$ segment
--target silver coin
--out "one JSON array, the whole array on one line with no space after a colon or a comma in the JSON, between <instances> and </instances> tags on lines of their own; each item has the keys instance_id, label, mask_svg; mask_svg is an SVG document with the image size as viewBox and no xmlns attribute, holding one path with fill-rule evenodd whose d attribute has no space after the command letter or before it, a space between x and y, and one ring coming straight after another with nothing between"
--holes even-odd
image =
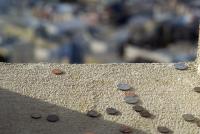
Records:
<instances>
[{"instance_id":1,"label":"silver coin","mask_svg":"<svg viewBox=\"0 0 200 134\"><path fill-rule=\"evenodd\" d=\"M144 110L140 112L140 116L145 118L149 118L153 116L152 115L149 111L145 110Z\"/></svg>"},{"instance_id":2,"label":"silver coin","mask_svg":"<svg viewBox=\"0 0 200 134\"><path fill-rule=\"evenodd\" d=\"M117 87L119 90L126 91L131 89L131 88L128 84L122 83L121 83L117 85Z\"/></svg>"},{"instance_id":3,"label":"silver coin","mask_svg":"<svg viewBox=\"0 0 200 134\"><path fill-rule=\"evenodd\" d=\"M200 93L200 87L195 87L194 90L195 92Z\"/></svg>"},{"instance_id":4,"label":"silver coin","mask_svg":"<svg viewBox=\"0 0 200 134\"><path fill-rule=\"evenodd\" d=\"M110 107L112 108L107 108L106 110L107 114L112 115L116 115L120 112L114 108Z\"/></svg>"},{"instance_id":5,"label":"silver coin","mask_svg":"<svg viewBox=\"0 0 200 134\"><path fill-rule=\"evenodd\" d=\"M139 105L135 105L134 107L133 105L133 110L135 110L137 112L141 112L145 110L145 108L143 108L143 107Z\"/></svg>"},{"instance_id":6,"label":"silver coin","mask_svg":"<svg viewBox=\"0 0 200 134\"><path fill-rule=\"evenodd\" d=\"M40 119L41 117L42 116L38 113L32 113L31 116L31 118L36 119Z\"/></svg>"},{"instance_id":7,"label":"silver coin","mask_svg":"<svg viewBox=\"0 0 200 134\"><path fill-rule=\"evenodd\" d=\"M188 66L184 63L177 63L174 65L177 70L184 70L188 69Z\"/></svg>"},{"instance_id":8,"label":"silver coin","mask_svg":"<svg viewBox=\"0 0 200 134\"><path fill-rule=\"evenodd\" d=\"M139 102L139 97L137 96L128 96L124 97L125 102L129 104L135 104Z\"/></svg>"},{"instance_id":9,"label":"silver coin","mask_svg":"<svg viewBox=\"0 0 200 134\"><path fill-rule=\"evenodd\" d=\"M161 133L169 133L170 131L167 127L159 126L158 125L157 130Z\"/></svg>"},{"instance_id":10,"label":"silver coin","mask_svg":"<svg viewBox=\"0 0 200 134\"><path fill-rule=\"evenodd\" d=\"M94 118L96 118L100 116L100 112L99 114L98 112L94 110L91 110L87 112L87 116Z\"/></svg>"},{"instance_id":11,"label":"silver coin","mask_svg":"<svg viewBox=\"0 0 200 134\"><path fill-rule=\"evenodd\" d=\"M182 116L185 121L191 122L195 120L195 117L191 114L183 114Z\"/></svg>"}]
</instances>

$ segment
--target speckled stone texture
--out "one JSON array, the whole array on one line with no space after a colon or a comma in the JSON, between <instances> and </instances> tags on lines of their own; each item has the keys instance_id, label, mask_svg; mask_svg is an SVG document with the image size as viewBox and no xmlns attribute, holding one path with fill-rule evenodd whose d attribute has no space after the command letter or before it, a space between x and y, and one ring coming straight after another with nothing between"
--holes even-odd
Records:
<instances>
[{"instance_id":1,"label":"speckled stone texture","mask_svg":"<svg viewBox=\"0 0 200 134\"><path fill-rule=\"evenodd\" d=\"M197 60L198 69L198 73L200 76L200 24L199 26L199 37L198 44L197 57L196 62Z\"/></svg>"},{"instance_id":2,"label":"speckled stone texture","mask_svg":"<svg viewBox=\"0 0 200 134\"><path fill-rule=\"evenodd\" d=\"M165 126L173 130L174 134L199 134L200 130L195 123L188 123L182 119L182 114L189 113L193 114L200 119L200 95L192 90L196 86L200 86L200 78L197 74L197 66L193 63L187 63L189 67L188 70L182 71L175 69L172 63L170 64L116 64L94 65L86 65L42 64L10 64L0 63L0 134L83 134L91 131L97 134L120 134L119 129L121 124L125 124L133 128L133 134L158 134L157 126ZM136 112L132 109L132 105L124 103L124 92L117 89L116 85L121 82L127 83L133 87L133 91L140 97L140 104L154 115L152 119L143 118ZM118 116L114 116L106 114L106 107L114 107L122 113ZM96 119L91 118L86 116L87 111L93 109L101 113L101 117ZM58 114L60 121L52 123L46 121L47 114ZM66 73L62 75L55 75L51 72L55 67L62 70ZM33 113L41 113L42 119L34 120L29 116Z\"/></svg>"}]
</instances>

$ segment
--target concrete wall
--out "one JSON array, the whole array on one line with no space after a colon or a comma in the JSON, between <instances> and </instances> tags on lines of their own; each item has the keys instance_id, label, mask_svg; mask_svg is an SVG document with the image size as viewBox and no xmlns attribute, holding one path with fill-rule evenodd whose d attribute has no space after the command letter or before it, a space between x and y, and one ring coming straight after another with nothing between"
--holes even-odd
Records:
<instances>
[{"instance_id":1,"label":"concrete wall","mask_svg":"<svg viewBox=\"0 0 200 134\"><path fill-rule=\"evenodd\" d=\"M198 74L200 74L200 25L199 28L199 38L198 45L197 58L196 60L198 69Z\"/></svg>"},{"instance_id":2,"label":"concrete wall","mask_svg":"<svg viewBox=\"0 0 200 134\"><path fill-rule=\"evenodd\" d=\"M0 134L53 134L57 133L62 134L83 134L87 131L91 131L97 134L120 134L119 129L121 124L129 125L133 129L136 134L158 134L157 127L158 125L169 127L175 134L199 134L199 129L195 123L188 123L182 119L182 114L191 113L200 119L200 107L197 106L200 104L200 95L193 91L194 86L199 86L200 79L197 75L195 63L188 63L189 69L184 71L176 70L172 64L117 64L95 65L78 65L56 64L8 64L0 63L0 103L1 107L0 114ZM116 89L116 85L121 82L127 83L133 87L132 91L136 93L140 98L139 104L146 108L153 114L153 118L149 119L144 118L132 110L132 106L124 102L125 93ZM92 119L86 116L87 111L93 109L101 113L102 116L98 119ZM46 117L51 113L56 114L60 117L60 121L56 123L50 123L46 121ZM107 115L105 109L108 107L113 107L120 111L122 115L116 116ZM64 71L65 75L57 76L51 73L51 69L58 68ZM34 120L29 117L33 113L40 113L43 117L38 120Z\"/></svg>"},{"instance_id":3,"label":"concrete wall","mask_svg":"<svg viewBox=\"0 0 200 134\"><path fill-rule=\"evenodd\" d=\"M85 134L88 132L93 132L96 134L121 134L119 129L122 124L130 126L133 130L133 134L159 134L156 127L161 126L168 127L175 134L199 134L199 128L195 122L190 123L183 120L182 115L187 113L192 114L198 119L200 119L200 94L193 91L194 87L200 86L200 78L197 74L200 70L200 52L196 62L187 63L189 69L182 71L174 69L174 64L112 64L77 65L59 64L47 64L43 63L37 64L10 64L0 63L0 134ZM153 118L144 118L132 109L133 105L124 103L125 92L117 90L116 84L121 83L127 83L132 87L131 91L138 95L140 99L139 104L151 112ZM101 117L96 120L86 116L87 111L93 109L101 113ZM50 114L57 114L61 120L55 123L47 122L46 117ZM120 111L121 114L117 116L108 115L105 110L109 107L113 107ZM56 68L61 69L66 74L56 76L51 72ZM42 119L34 120L29 116L33 113L38 113L42 115Z\"/></svg>"}]
</instances>

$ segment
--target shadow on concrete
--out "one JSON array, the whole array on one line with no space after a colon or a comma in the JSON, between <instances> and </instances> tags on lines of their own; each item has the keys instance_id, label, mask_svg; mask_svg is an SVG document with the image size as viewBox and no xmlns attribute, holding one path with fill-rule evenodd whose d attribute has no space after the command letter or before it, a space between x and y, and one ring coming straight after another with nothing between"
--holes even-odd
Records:
<instances>
[{"instance_id":1,"label":"shadow on concrete","mask_svg":"<svg viewBox=\"0 0 200 134\"><path fill-rule=\"evenodd\" d=\"M5 89L0 88L0 134L85 134L85 132L93 132L96 134L121 134L119 131L119 127L122 125L109 121L103 120L102 118L96 119L91 118L86 116L85 114L52 104L36 99L15 93ZM48 114L56 114L60 117L60 121L53 123L47 122L46 118ZM31 118L30 115L33 113L38 113L42 115L42 118L37 120ZM133 134L148 134L142 130L134 129L133 127Z\"/></svg>"}]
</instances>

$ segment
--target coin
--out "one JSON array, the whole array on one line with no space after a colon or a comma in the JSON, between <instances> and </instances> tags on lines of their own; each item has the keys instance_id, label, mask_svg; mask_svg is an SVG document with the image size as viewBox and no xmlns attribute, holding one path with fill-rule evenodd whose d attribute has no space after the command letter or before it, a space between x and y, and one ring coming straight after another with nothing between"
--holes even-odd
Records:
<instances>
[{"instance_id":1,"label":"coin","mask_svg":"<svg viewBox=\"0 0 200 134\"><path fill-rule=\"evenodd\" d=\"M138 105L134 105L136 106L133 106L133 110L135 110L137 112L143 112L141 111L145 110L142 106Z\"/></svg>"},{"instance_id":2,"label":"coin","mask_svg":"<svg viewBox=\"0 0 200 134\"><path fill-rule=\"evenodd\" d=\"M117 115L118 113L118 111L114 108L107 108L106 110L107 114L112 115Z\"/></svg>"},{"instance_id":3,"label":"coin","mask_svg":"<svg viewBox=\"0 0 200 134\"><path fill-rule=\"evenodd\" d=\"M52 73L56 75L60 75L64 73L64 72L59 69L54 69L53 68Z\"/></svg>"},{"instance_id":4,"label":"coin","mask_svg":"<svg viewBox=\"0 0 200 134\"><path fill-rule=\"evenodd\" d=\"M122 125L119 130L120 132L128 134L132 132L132 129L129 127L125 125Z\"/></svg>"},{"instance_id":5,"label":"coin","mask_svg":"<svg viewBox=\"0 0 200 134\"><path fill-rule=\"evenodd\" d=\"M126 103L131 104L135 104L139 102L139 97L137 96L125 96L124 99Z\"/></svg>"},{"instance_id":6,"label":"coin","mask_svg":"<svg viewBox=\"0 0 200 134\"><path fill-rule=\"evenodd\" d=\"M174 65L177 70L184 70L188 69L188 66L184 63L177 63Z\"/></svg>"},{"instance_id":7,"label":"coin","mask_svg":"<svg viewBox=\"0 0 200 134\"><path fill-rule=\"evenodd\" d=\"M94 118L101 116L100 115L97 111L93 110L91 110L87 112L87 116Z\"/></svg>"},{"instance_id":8,"label":"coin","mask_svg":"<svg viewBox=\"0 0 200 134\"><path fill-rule=\"evenodd\" d=\"M125 96L138 96L134 93L136 92L130 91L125 91Z\"/></svg>"},{"instance_id":9,"label":"coin","mask_svg":"<svg viewBox=\"0 0 200 134\"><path fill-rule=\"evenodd\" d=\"M48 121L51 122L56 122L60 119L59 118L57 115L51 114L53 115L48 115L47 118Z\"/></svg>"},{"instance_id":10,"label":"coin","mask_svg":"<svg viewBox=\"0 0 200 134\"><path fill-rule=\"evenodd\" d=\"M183 114L182 116L185 121L191 122L195 120L195 117L191 114Z\"/></svg>"},{"instance_id":11,"label":"coin","mask_svg":"<svg viewBox=\"0 0 200 134\"><path fill-rule=\"evenodd\" d=\"M195 92L200 93L200 87L195 87L194 90Z\"/></svg>"},{"instance_id":12,"label":"coin","mask_svg":"<svg viewBox=\"0 0 200 134\"><path fill-rule=\"evenodd\" d=\"M117 85L117 87L119 90L126 91L131 89L131 88L128 84L122 83L121 83Z\"/></svg>"},{"instance_id":13,"label":"coin","mask_svg":"<svg viewBox=\"0 0 200 134\"><path fill-rule=\"evenodd\" d=\"M157 130L161 133L169 133L170 131L167 127L159 126L158 125Z\"/></svg>"},{"instance_id":14,"label":"coin","mask_svg":"<svg viewBox=\"0 0 200 134\"><path fill-rule=\"evenodd\" d=\"M31 118L36 119L40 119L41 117L41 115L37 113L33 113L32 115L31 113Z\"/></svg>"},{"instance_id":15,"label":"coin","mask_svg":"<svg viewBox=\"0 0 200 134\"><path fill-rule=\"evenodd\" d=\"M140 112L140 114L142 117L149 118L152 116L151 113L150 113L146 110L144 110Z\"/></svg>"}]
</instances>

